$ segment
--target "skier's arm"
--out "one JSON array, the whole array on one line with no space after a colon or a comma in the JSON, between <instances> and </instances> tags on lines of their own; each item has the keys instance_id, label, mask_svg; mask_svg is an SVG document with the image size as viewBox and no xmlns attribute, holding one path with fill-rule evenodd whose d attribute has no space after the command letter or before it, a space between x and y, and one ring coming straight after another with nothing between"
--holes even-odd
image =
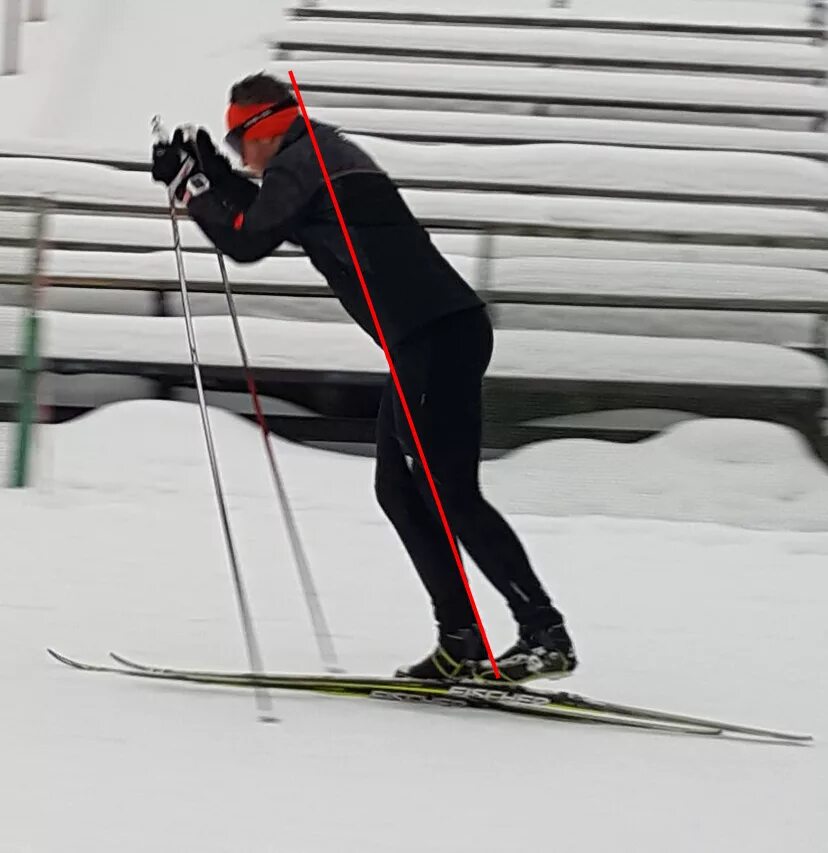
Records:
<instances>
[{"instance_id":1,"label":"skier's arm","mask_svg":"<svg viewBox=\"0 0 828 853\"><path fill-rule=\"evenodd\" d=\"M253 202L258 194L259 186L251 180L236 172L232 171L222 179L221 183L216 186L216 190L226 203L238 210L247 210Z\"/></svg>"},{"instance_id":2,"label":"skier's arm","mask_svg":"<svg viewBox=\"0 0 828 853\"><path fill-rule=\"evenodd\" d=\"M189 213L209 239L223 252L237 262L254 262L268 255L284 241L308 200L307 192L289 170L280 167L272 167L266 172L261 188L246 208L220 190L211 189L191 198L188 205Z\"/></svg>"}]
</instances>

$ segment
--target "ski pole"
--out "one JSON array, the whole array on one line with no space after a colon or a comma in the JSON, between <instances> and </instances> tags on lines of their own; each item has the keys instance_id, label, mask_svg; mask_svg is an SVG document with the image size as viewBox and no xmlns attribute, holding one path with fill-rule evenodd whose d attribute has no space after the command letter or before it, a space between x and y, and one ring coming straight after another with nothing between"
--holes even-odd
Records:
<instances>
[{"instance_id":1,"label":"ski pole","mask_svg":"<svg viewBox=\"0 0 828 853\"><path fill-rule=\"evenodd\" d=\"M234 585L251 673L263 673L261 653L254 628L236 549L230 528L229 515L220 475L210 421L203 386L191 310L173 190L168 190L169 213L173 236L173 245L177 267L190 355L205 441L226 548ZM255 690L255 699L261 722L274 722L271 695L261 687ZM151 120L154 142L164 142L167 138L158 115Z\"/></svg>"},{"instance_id":2,"label":"ski pole","mask_svg":"<svg viewBox=\"0 0 828 853\"><path fill-rule=\"evenodd\" d=\"M295 517L291 508L285 484L278 467L252 372L227 273L224 257L220 250L215 249L228 303L228 309L233 323L247 384L263 439L266 454L282 512L290 544L323 666L330 672L343 672L339 666L331 632L328 625L300 536Z\"/></svg>"},{"instance_id":3,"label":"ski pole","mask_svg":"<svg viewBox=\"0 0 828 853\"><path fill-rule=\"evenodd\" d=\"M284 521L321 660L325 669L331 673L341 672L331 632L328 625L306 553L301 540L297 523L291 507L285 483L278 466L270 440L268 427L265 420L239 319L223 253L216 246L215 251L242 364L247 386L253 405L256 418L262 434L265 450Z\"/></svg>"}]
</instances>

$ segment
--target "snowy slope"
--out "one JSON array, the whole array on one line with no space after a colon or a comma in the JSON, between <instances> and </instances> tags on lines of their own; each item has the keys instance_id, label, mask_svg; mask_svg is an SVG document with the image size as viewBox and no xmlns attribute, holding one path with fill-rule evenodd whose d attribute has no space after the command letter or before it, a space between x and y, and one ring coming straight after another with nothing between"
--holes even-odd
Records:
<instances>
[{"instance_id":1,"label":"snowy slope","mask_svg":"<svg viewBox=\"0 0 828 853\"><path fill-rule=\"evenodd\" d=\"M827 730L826 533L749 532L712 525L520 516L515 521L539 570L567 612L584 666L567 686L594 695L815 732L818 744L808 750L501 719L478 714L283 695L275 697L281 724L257 725L251 696L237 691L167 688L92 677L63 669L45 656L46 644L99 660L110 646L139 658L186 665L241 667L245 660L194 407L158 403L110 409L54 430L38 489L0 493L0 608L6 641L0 645L0 679L7 697L0 742L10 785L5 787L0 849L41 853L443 853L554 846L581 853L613 849L640 853L819 851L828 830L821 791L828 767L821 742ZM422 652L431 640L428 608L401 548L371 499L371 463L274 442L344 663L351 671L386 671ZM309 670L318 665L255 429L222 412L213 414L241 557L268 667ZM711 478L707 504L726 511L740 492L697 432L698 478ZM512 627L500 604L472 567L471 579L495 646L510 642ZM667 469L686 443L663 439L665 473L677 474L672 494L662 500L683 517L693 517L694 485L682 490L686 468ZM647 483L634 466L596 459L620 482L612 502L634 501ZM811 471L802 453L788 456L818 495L826 475ZM768 508L784 506L785 495L754 481ZM758 448L748 465L760 475L764 451ZM757 442L757 432L731 433L729 439ZM493 485L489 493L502 503L509 495Z\"/></svg>"}]
</instances>

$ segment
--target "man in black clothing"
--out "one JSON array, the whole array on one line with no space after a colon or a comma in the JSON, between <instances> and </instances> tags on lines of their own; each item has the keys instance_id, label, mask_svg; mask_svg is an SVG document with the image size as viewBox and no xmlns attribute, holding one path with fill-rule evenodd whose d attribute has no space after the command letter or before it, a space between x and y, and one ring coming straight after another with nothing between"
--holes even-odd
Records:
<instances>
[{"instance_id":1,"label":"man in black clothing","mask_svg":"<svg viewBox=\"0 0 828 853\"><path fill-rule=\"evenodd\" d=\"M485 576L504 596L518 624L518 640L497 662L503 676L512 680L568 674L578 664L561 614L551 603L512 528L480 493L478 474L481 445L481 385L492 354L492 328L484 303L434 246L427 231L416 220L387 174L361 149L324 122L311 123L450 526ZM301 246L355 322L378 343L378 338L308 131L289 85L260 73L233 86L227 113L227 141L253 173L262 176L261 187L234 172L202 128L194 136L179 128L170 141L153 147L153 177L166 183L209 239L236 262L253 262L270 254L283 240ZM421 678L492 677L486 651L394 385L389 376L377 418L376 496L407 550L431 598L439 631L437 647L422 661L399 670L397 675Z\"/></svg>"}]
</instances>

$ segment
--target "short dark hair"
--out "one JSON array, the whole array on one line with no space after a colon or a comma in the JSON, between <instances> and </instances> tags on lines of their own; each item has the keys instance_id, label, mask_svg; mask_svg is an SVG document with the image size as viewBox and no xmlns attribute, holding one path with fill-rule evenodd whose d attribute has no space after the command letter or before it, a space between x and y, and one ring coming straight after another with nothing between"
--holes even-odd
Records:
<instances>
[{"instance_id":1,"label":"short dark hair","mask_svg":"<svg viewBox=\"0 0 828 853\"><path fill-rule=\"evenodd\" d=\"M230 101L235 104L242 105L247 105L276 102L291 100L295 102L292 86L264 72L249 76L234 84L230 92Z\"/></svg>"}]
</instances>

